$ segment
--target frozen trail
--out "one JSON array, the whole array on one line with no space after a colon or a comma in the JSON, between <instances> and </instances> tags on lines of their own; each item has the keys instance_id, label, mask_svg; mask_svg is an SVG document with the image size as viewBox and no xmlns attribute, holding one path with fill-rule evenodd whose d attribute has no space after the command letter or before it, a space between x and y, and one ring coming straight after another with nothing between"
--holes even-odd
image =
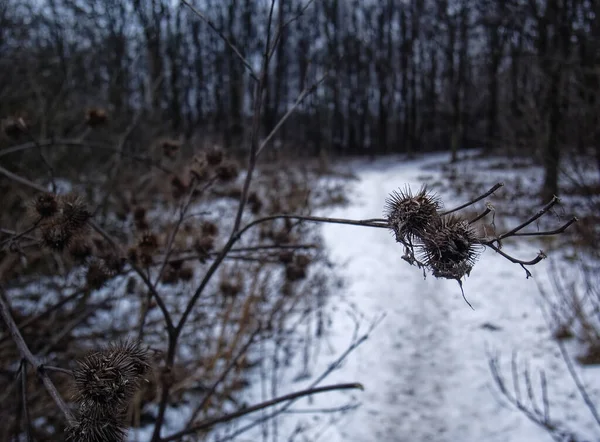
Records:
<instances>
[{"instance_id":1,"label":"frozen trail","mask_svg":"<svg viewBox=\"0 0 600 442\"><path fill-rule=\"evenodd\" d=\"M348 226L326 225L322 231L334 263L346 263L340 270L347 282L342 297L347 304L363 314L365 322L385 312L386 317L367 341L355 351L334 378L362 382L366 391L360 395L362 406L334 425L321 440L355 442L390 441L550 441L548 436L513 410L501 405L493 391L485 350L487 345L510 353L514 348L540 351L540 328L544 323L536 303L535 284L525 279L520 268L506 263L488 251L465 284L465 291L476 311L472 310L463 302L457 282L424 278L421 271L400 260L403 252L389 231ZM408 183L415 191L423 182L423 175L440 176L435 172L423 172L415 162L398 161L363 166L357 171L359 180L352 188L351 205L334 211L330 216L363 219L381 216L386 196L393 190ZM352 333L353 323L344 316L340 307L333 338L339 341ZM492 322L497 328L485 326Z\"/></svg>"}]
</instances>

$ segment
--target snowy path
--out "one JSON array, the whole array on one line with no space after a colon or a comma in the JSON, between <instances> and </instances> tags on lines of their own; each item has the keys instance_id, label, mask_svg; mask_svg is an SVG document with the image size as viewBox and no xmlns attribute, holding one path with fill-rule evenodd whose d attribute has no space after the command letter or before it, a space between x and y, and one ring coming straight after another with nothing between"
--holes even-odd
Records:
<instances>
[{"instance_id":1,"label":"snowy path","mask_svg":"<svg viewBox=\"0 0 600 442\"><path fill-rule=\"evenodd\" d=\"M566 370L557 346L551 339L539 305L540 299L536 282L547 280L549 259L530 269L534 277L527 280L522 269L489 250L485 252L464 284L465 292L474 310L464 303L457 282L423 277L422 272L401 259L403 251L388 230L331 224L323 226L322 231L330 256L345 284L331 293L328 303L329 327L307 374L302 368L302 354L279 381L278 395L307 388L343 354L356 336L356 323L360 324L359 336L366 332L373 320L385 316L366 340L347 357L321 384L360 382L365 388L364 392L333 392L299 400L277 420L246 434L252 441L283 442L551 442L550 436L501 399L491 377L488 355L492 352L501 356L503 375L510 377L510 356L515 351L537 377L541 368L546 374L552 418L568 422L571 428L595 441L599 439L598 431L589 412L584 406ZM381 217L385 200L390 192L407 184L416 190L426 181L439 181L442 175L434 169L422 170L432 163L445 160L445 156L432 156L420 161L383 160L368 164L355 163L353 168L359 179L350 185L350 205L323 213L332 217L364 219ZM520 259L535 257L540 245L521 243L515 245L505 244L505 250ZM597 392L600 386L598 369L587 369L579 375ZM323 412L358 402L360 407L340 414ZM269 398L255 386L249 399L253 402ZM447 208L462 203L442 194ZM503 216L500 203L496 215Z\"/></svg>"},{"instance_id":2,"label":"snowy path","mask_svg":"<svg viewBox=\"0 0 600 442\"><path fill-rule=\"evenodd\" d=\"M524 278L523 270L487 250L465 284L465 292L476 311L471 310L463 301L457 283L428 277L424 280L420 271L401 260L402 251L388 231L328 224L322 231L335 263L345 262L342 272L348 283L341 297L370 319L384 313L386 317L367 341L357 349L331 379L362 382L366 391L359 397L363 405L332 426L322 439L328 441L368 442L375 441L551 441L550 437L520 414L500 402L492 384L485 348L500 350L507 360L514 349L545 368L549 377L564 376L555 346L549 339L540 310L535 282ZM351 205L334 211L330 216L362 219L381 216L384 200L391 190L409 184L415 190L422 184L418 176L438 174L420 170L416 162L371 164L360 169ZM352 331L353 323L342 314L341 307L333 340L342 344ZM523 245L515 252L520 256L535 256L536 249ZM543 276L546 269L539 265L532 273Z\"/></svg>"}]
</instances>

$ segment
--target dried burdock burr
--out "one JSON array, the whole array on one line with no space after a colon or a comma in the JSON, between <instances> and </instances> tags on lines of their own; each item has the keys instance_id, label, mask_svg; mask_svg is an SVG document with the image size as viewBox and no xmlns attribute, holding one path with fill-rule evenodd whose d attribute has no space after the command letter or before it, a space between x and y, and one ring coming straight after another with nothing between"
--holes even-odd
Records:
<instances>
[{"instance_id":1,"label":"dried burdock burr","mask_svg":"<svg viewBox=\"0 0 600 442\"><path fill-rule=\"evenodd\" d=\"M101 108L91 108L86 111L86 116L85 120L87 125L93 128L101 126L107 123L108 119L108 115L105 109Z\"/></svg>"},{"instance_id":2,"label":"dried burdock burr","mask_svg":"<svg viewBox=\"0 0 600 442\"><path fill-rule=\"evenodd\" d=\"M209 165L214 166L218 166L223 160L224 156L223 151L219 146L213 146L205 150L205 156L207 161Z\"/></svg>"},{"instance_id":3,"label":"dried burdock burr","mask_svg":"<svg viewBox=\"0 0 600 442\"><path fill-rule=\"evenodd\" d=\"M196 239L194 242L194 248L198 255L200 261L205 262L209 255L209 254L213 249L215 240L214 236L210 235L206 235Z\"/></svg>"},{"instance_id":4,"label":"dried burdock burr","mask_svg":"<svg viewBox=\"0 0 600 442\"><path fill-rule=\"evenodd\" d=\"M239 172L238 167L233 161L229 160L230 161L225 161L220 164L216 169L216 173L218 178L223 182L227 182L232 181L237 178Z\"/></svg>"},{"instance_id":5,"label":"dried burdock burr","mask_svg":"<svg viewBox=\"0 0 600 442\"><path fill-rule=\"evenodd\" d=\"M126 434L125 416L131 400L150 369L150 360L148 350L137 341L127 340L100 350L91 352L83 358L76 361L77 366L73 372L74 380L74 399L78 406L75 422L67 428L67 440L75 442L94 442L98 441L107 442L121 442L125 440Z\"/></svg>"},{"instance_id":6,"label":"dried burdock burr","mask_svg":"<svg viewBox=\"0 0 600 442\"><path fill-rule=\"evenodd\" d=\"M213 222L209 221L204 221L201 226L201 230L203 235L208 236L214 236L218 235L218 231L219 231L217 224Z\"/></svg>"},{"instance_id":7,"label":"dried burdock burr","mask_svg":"<svg viewBox=\"0 0 600 442\"><path fill-rule=\"evenodd\" d=\"M210 167L204 154L201 153L194 156L189 169L190 177L195 179L199 181L203 181L209 178L210 174Z\"/></svg>"},{"instance_id":8,"label":"dried burdock burr","mask_svg":"<svg viewBox=\"0 0 600 442\"><path fill-rule=\"evenodd\" d=\"M413 195L409 187L391 193L386 200L384 214L387 219L389 224L395 235L396 241L407 244L411 244L414 240L435 227L440 221L438 210L442 208L442 203L439 197L428 191L427 187L423 186L417 193Z\"/></svg>"},{"instance_id":9,"label":"dried burdock burr","mask_svg":"<svg viewBox=\"0 0 600 442\"><path fill-rule=\"evenodd\" d=\"M179 270L182 268L184 261L180 259L170 260L169 265L170 267L175 270Z\"/></svg>"},{"instance_id":10,"label":"dried burdock burr","mask_svg":"<svg viewBox=\"0 0 600 442\"><path fill-rule=\"evenodd\" d=\"M311 258L309 255L305 254L296 254L294 258L294 263L299 266L305 268L309 266L311 262Z\"/></svg>"},{"instance_id":11,"label":"dried burdock burr","mask_svg":"<svg viewBox=\"0 0 600 442\"><path fill-rule=\"evenodd\" d=\"M18 138L25 134L27 130L27 127L23 119L24 118L13 117L9 117L4 119L0 122L0 126L3 132L7 137L12 138Z\"/></svg>"},{"instance_id":12,"label":"dried burdock burr","mask_svg":"<svg viewBox=\"0 0 600 442\"><path fill-rule=\"evenodd\" d=\"M136 341L125 341L120 343L110 345L106 348L99 351L94 351L77 361L77 366L73 372L75 383L75 400L79 403L92 403L118 410L125 409L129 401L143 380L150 367L149 352Z\"/></svg>"},{"instance_id":13,"label":"dried burdock burr","mask_svg":"<svg viewBox=\"0 0 600 442\"><path fill-rule=\"evenodd\" d=\"M47 193L49 194L40 194L29 204L29 208L33 217L44 219L47 219L57 214L58 210L58 203L56 195Z\"/></svg>"},{"instance_id":14,"label":"dried burdock burr","mask_svg":"<svg viewBox=\"0 0 600 442\"><path fill-rule=\"evenodd\" d=\"M171 181L172 195L174 199L178 199L184 196L188 190L188 186L180 177L176 175L172 177Z\"/></svg>"},{"instance_id":15,"label":"dried burdock burr","mask_svg":"<svg viewBox=\"0 0 600 442\"><path fill-rule=\"evenodd\" d=\"M279 253L278 258L280 262L284 264L288 264L292 262L294 258L294 253L288 250L284 250Z\"/></svg>"},{"instance_id":16,"label":"dried burdock burr","mask_svg":"<svg viewBox=\"0 0 600 442\"><path fill-rule=\"evenodd\" d=\"M149 225L146 218L147 214L146 208L141 206L136 206L133 212L133 216L134 222L136 229L141 231L149 229Z\"/></svg>"},{"instance_id":17,"label":"dried burdock burr","mask_svg":"<svg viewBox=\"0 0 600 442\"><path fill-rule=\"evenodd\" d=\"M150 254L154 253L157 249L159 245L157 236L153 232L147 231L143 233L138 242L138 247L144 252L150 253Z\"/></svg>"},{"instance_id":18,"label":"dried burdock burr","mask_svg":"<svg viewBox=\"0 0 600 442\"><path fill-rule=\"evenodd\" d=\"M179 274L178 270L168 267L169 268L165 268L161 276L161 281L163 284L170 285L175 284L178 282L179 278Z\"/></svg>"},{"instance_id":19,"label":"dried burdock burr","mask_svg":"<svg viewBox=\"0 0 600 442\"><path fill-rule=\"evenodd\" d=\"M72 234L69 230L64 228L62 225L53 223L49 225L44 225L40 228L42 237L41 241L44 246L56 252L61 252L70 245L72 238Z\"/></svg>"},{"instance_id":20,"label":"dried burdock burr","mask_svg":"<svg viewBox=\"0 0 600 442\"><path fill-rule=\"evenodd\" d=\"M447 216L442 218L435 229L431 229L421 238L422 244L419 248L422 256L421 261L431 270L434 277L452 279L459 281L465 276L469 275L481 251L476 233L468 221L455 216Z\"/></svg>"},{"instance_id":21,"label":"dried burdock burr","mask_svg":"<svg viewBox=\"0 0 600 442\"><path fill-rule=\"evenodd\" d=\"M304 279L307 276L306 267L303 267L294 262L286 265L285 271L286 281L293 282Z\"/></svg>"},{"instance_id":22,"label":"dried burdock burr","mask_svg":"<svg viewBox=\"0 0 600 442\"><path fill-rule=\"evenodd\" d=\"M250 208L251 212L251 213L255 215L259 213L263 206L263 202L262 201L256 192L251 192L248 196L248 204Z\"/></svg>"},{"instance_id":23,"label":"dried burdock burr","mask_svg":"<svg viewBox=\"0 0 600 442\"><path fill-rule=\"evenodd\" d=\"M163 152L163 155L171 159L175 157L177 152L180 150L181 144L180 140L168 139L164 139L160 141L160 146Z\"/></svg>"},{"instance_id":24,"label":"dried burdock burr","mask_svg":"<svg viewBox=\"0 0 600 442\"><path fill-rule=\"evenodd\" d=\"M96 258L90 260L86 274L86 279L87 287L93 290L103 287L105 283L109 281L112 276L112 272L108 269L103 260Z\"/></svg>"},{"instance_id":25,"label":"dried burdock burr","mask_svg":"<svg viewBox=\"0 0 600 442\"><path fill-rule=\"evenodd\" d=\"M194 274L193 268L189 266L183 266L179 271L179 278L183 281L189 281L193 278Z\"/></svg>"},{"instance_id":26,"label":"dried burdock burr","mask_svg":"<svg viewBox=\"0 0 600 442\"><path fill-rule=\"evenodd\" d=\"M85 199L76 194L69 194L59 197L60 223L66 228L72 232L78 231L86 227L88 227L87 222L91 217L91 213L88 209Z\"/></svg>"},{"instance_id":27,"label":"dried burdock burr","mask_svg":"<svg viewBox=\"0 0 600 442\"><path fill-rule=\"evenodd\" d=\"M117 414L114 410L108 410L107 408L88 401L89 402L82 402L79 406L75 422L66 429L66 442L125 442L127 433L125 422L125 417Z\"/></svg>"},{"instance_id":28,"label":"dried burdock burr","mask_svg":"<svg viewBox=\"0 0 600 442\"><path fill-rule=\"evenodd\" d=\"M138 262L139 256L139 252L137 247L133 246L134 247L129 247L127 251L127 259L131 262L135 264Z\"/></svg>"},{"instance_id":29,"label":"dried burdock burr","mask_svg":"<svg viewBox=\"0 0 600 442\"><path fill-rule=\"evenodd\" d=\"M243 284L242 275L239 273L229 275L224 275L222 276L219 288L224 297L229 298L236 297L243 289Z\"/></svg>"},{"instance_id":30,"label":"dried burdock burr","mask_svg":"<svg viewBox=\"0 0 600 442\"><path fill-rule=\"evenodd\" d=\"M126 290L127 294L134 294L137 286L137 280L133 277L129 277L128 282L127 280Z\"/></svg>"},{"instance_id":31,"label":"dried burdock burr","mask_svg":"<svg viewBox=\"0 0 600 442\"><path fill-rule=\"evenodd\" d=\"M68 246L68 251L71 257L78 261L83 261L92 255L94 251L94 247L92 242L88 240L87 236L76 236L73 240Z\"/></svg>"}]
</instances>

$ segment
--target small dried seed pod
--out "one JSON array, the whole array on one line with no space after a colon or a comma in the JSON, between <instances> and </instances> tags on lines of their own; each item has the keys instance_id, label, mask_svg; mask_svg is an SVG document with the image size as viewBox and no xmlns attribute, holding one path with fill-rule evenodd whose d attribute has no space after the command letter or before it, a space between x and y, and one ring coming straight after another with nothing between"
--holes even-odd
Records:
<instances>
[{"instance_id":1,"label":"small dried seed pod","mask_svg":"<svg viewBox=\"0 0 600 442\"><path fill-rule=\"evenodd\" d=\"M53 224L46 226L42 226L41 230L42 240L42 244L48 248L57 252L61 252L70 245L72 238L72 233L59 224Z\"/></svg>"},{"instance_id":2,"label":"small dried seed pod","mask_svg":"<svg viewBox=\"0 0 600 442\"><path fill-rule=\"evenodd\" d=\"M166 268L163 273L161 277L161 282L164 284L168 285L172 285L177 283L179 279L179 272L176 270L172 268Z\"/></svg>"},{"instance_id":3,"label":"small dried seed pod","mask_svg":"<svg viewBox=\"0 0 600 442\"><path fill-rule=\"evenodd\" d=\"M293 252L288 250L284 250L279 253L278 257L280 262L284 264L288 264L292 262L294 258L294 254Z\"/></svg>"},{"instance_id":4,"label":"small dried seed pod","mask_svg":"<svg viewBox=\"0 0 600 442\"><path fill-rule=\"evenodd\" d=\"M9 117L4 119L0 122L1 129L8 138L18 138L25 134L27 130L27 126L22 118L13 117Z\"/></svg>"},{"instance_id":5,"label":"small dried seed pod","mask_svg":"<svg viewBox=\"0 0 600 442\"><path fill-rule=\"evenodd\" d=\"M179 278L183 281L189 281L193 278L194 274L194 272L192 268L188 266L184 266L186 267L182 267L179 271Z\"/></svg>"},{"instance_id":6,"label":"small dried seed pod","mask_svg":"<svg viewBox=\"0 0 600 442\"><path fill-rule=\"evenodd\" d=\"M207 149L205 153L206 159L209 165L214 166L218 166L223 160L224 156L223 151L220 147L216 146Z\"/></svg>"},{"instance_id":7,"label":"small dried seed pod","mask_svg":"<svg viewBox=\"0 0 600 442\"><path fill-rule=\"evenodd\" d=\"M49 218L55 215L58 211L58 202L56 196L53 194L42 194L37 196L33 202L32 207L36 214L38 216L43 219Z\"/></svg>"},{"instance_id":8,"label":"small dried seed pod","mask_svg":"<svg viewBox=\"0 0 600 442\"><path fill-rule=\"evenodd\" d=\"M93 254L94 248L92 243L84 236L76 236L73 240L68 247L68 252L74 259L78 261L82 261L89 257Z\"/></svg>"},{"instance_id":9,"label":"small dried seed pod","mask_svg":"<svg viewBox=\"0 0 600 442\"><path fill-rule=\"evenodd\" d=\"M63 224L64 227L72 232L78 231L87 226L87 222L91 217L91 213L88 209L84 199L76 194L69 194L59 197L59 208L61 215L59 222Z\"/></svg>"},{"instance_id":10,"label":"small dried seed pod","mask_svg":"<svg viewBox=\"0 0 600 442\"><path fill-rule=\"evenodd\" d=\"M158 239L154 233L147 231L142 234L142 236L138 242L138 246L143 252L152 254L151 253L155 252L158 247Z\"/></svg>"},{"instance_id":11,"label":"small dried seed pod","mask_svg":"<svg viewBox=\"0 0 600 442\"><path fill-rule=\"evenodd\" d=\"M302 267L295 263L290 264L286 265L286 273L285 273L287 281L293 282L304 279L307 276L306 267Z\"/></svg>"},{"instance_id":12,"label":"small dried seed pod","mask_svg":"<svg viewBox=\"0 0 600 442\"><path fill-rule=\"evenodd\" d=\"M230 161L225 161L219 165L216 170L216 173L219 179L223 182L227 182L232 181L237 178L239 172L237 166L234 162Z\"/></svg>"},{"instance_id":13,"label":"small dried seed pod","mask_svg":"<svg viewBox=\"0 0 600 442\"><path fill-rule=\"evenodd\" d=\"M127 431L123 414L112 408L99 405L93 402L85 401L79 404L79 408L75 422L66 429L66 442L124 442L126 439Z\"/></svg>"},{"instance_id":14,"label":"small dried seed pod","mask_svg":"<svg viewBox=\"0 0 600 442\"><path fill-rule=\"evenodd\" d=\"M434 277L458 280L469 275L481 251L477 236L468 221L453 216L443 217L436 229L428 232L422 239L422 244L420 248L422 262L431 270Z\"/></svg>"},{"instance_id":15,"label":"small dried seed pod","mask_svg":"<svg viewBox=\"0 0 600 442\"><path fill-rule=\"evenodd\" d=\"M163 139L160 144L163 152L163 155L169 158L174 158L176 154L179 150L181 146L181 142L177 140L169 139Z\"/></svg>"},{"instance_id":16,"label":"small dried seed pod","mask_svg":"<svg viewBox=\"0 0 600 442\"><path fill-rule=\"evenodd\" d=\"M91 108L86 111L86 116L85 121L88 126L94 128L106 124L108 120L108 116L106 110L101 108Z\"/></svg>"},{"instance_id":17,"label":"small dried seed pod","mask_svg":"<svg viewBox=\"0 0 600 442\"><path fill-rule=\"evenodd\" d=\"M410 243L417 239L426 232L432 229L440 222L440 217L438 211L442 206L441 200L434 194L429 192L424 185L417 194L413 195L408 187L403 190L395 191L390 194L386 200L384 214L388 221L391 228L394 232L397 242Z\"/></svg>"},{"instance_id":18,"label":"small dried seed pod","mask_svg":"<svg viewBox=\"0 0 600 442\"><path fill-rule=\"evenodd\" d=\"M214 222L208 221L204 221L201 226L201 230L203 235L208 236L214 236L218 235L218 231L219 231L218 227Z\"/></svg>"},{"instance_id":19,"label":"small dried seed pod","mask_svg":"<svg viewBox=\"0 0 600 442\"><path fill-rule=\"evenodd\" d=\"M106 282L109 281L112 276L110 271L102 260L98 259L92 259L89 264L86 275L86 281L87 285L90 289L95 290L103 287Z\"/></svg>"},{"instance_id":20,"label":"small dried seed pod","mask_svg":"<svg viewBox=\"0 0 600 442\"><path fill-rule=\"evenodd\" d=\"M184 196L186 193L188 189L188 185L178 176L173 176L171 180L172 195L174 199L178 199Z\"/></svg>"}]
</instances>

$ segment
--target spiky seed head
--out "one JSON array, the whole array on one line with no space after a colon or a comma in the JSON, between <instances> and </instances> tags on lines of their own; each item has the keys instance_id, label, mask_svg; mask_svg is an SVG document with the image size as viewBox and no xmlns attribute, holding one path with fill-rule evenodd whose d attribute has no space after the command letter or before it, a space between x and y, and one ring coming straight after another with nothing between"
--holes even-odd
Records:
<instances>
[{"instance_id":1,"label":"spiky seed head","mask_svg":"<svg viewBox=\"0 0 600 442\"><path fill-rule=\"evenodd\" d=\"M135 291L137 285L137 281L134 277L130 277L127 282L126 291L129 294L133 294Z\"/></svg>"},{"instance_id":2,"label":"spiky seed head","mask_svg":"<svg viewBox=\"0 0 600 442\"><path fill-rule=\"evenodd\" d=\"M305 254L296 254L294 258L294 263L300 267L305 268L306 268L310 265L311 261L311 259L309 255Z\"/></svg>"},{"instance_id":3,"label":"spiky seed head","mask_svg":"<svg viewBox=\"0 0 600 442\"><path fill-rule=\"evenodd\" d=\"M5 135L10 138L17 138L24 134L27 130L27 127L23 118L13 117L7 117L0 122L1 128Z\"/></svg>"},{"instance_id":4,"label":"spiky seed head","mask_svg":"<svg viewBox=\"0 0 600 442\"><path fill-rule=\"evenodd\" d=\"M217 176L221 181L226 182L232 181L237 178L239 171L237 165L232 161L224 161L217 167L216 172Z\"/></svg>"},{"instance_id":5,"label":"spiky seed head","mask_svg":"<svg viewBox=\"0 0 600 442\"><path fill-rule=\"evenodd\" d=\"M83 358L77 361L77 366L74 371L75 387L75 400L79 403L90 403L116 410L124 410L150 367L149 352L136 341L125 341L117 344L113 344L102 350L92 352Z\"/></svg>"},{"instance_id":6,"label":"spiky seed head","mask_svg":"<svg viewBox=\"0 0 600 442\"><path fill-rule=\"evenodd\" d=\"M162 276L161 277L161 282L166 285L169 285L176 284L179 279L179 276L178 271L172 268L166 268L163 272Z\"/></svg>"},{"instance_id":7,"label":"spiky seed head","mask_svg":"<svg viewBox=\"0 0 600 442\"><path fill-rule=\"evenodd\" d=\"M189 169L190 177L195 179L199 181L203 181L209 178L209 173L210 169L206 158L204 154L200 153L193 157L191 165Z\"/></svg>"},{"instance_id":8,"label":"spiky seed head","mask_svg":"<svg viewBox=\"0 0 600 442\"><path fill-rule=\"evenodd\" d=\"M178 199L184 196L187 190L188 190L188 185L178 176L176 175L172 177L171 182L171 189L173 198Z\"/></svg>"},{"instance_id":9,"label":"spiky seed head","mask_svg":"<svg viewBox=\"0 0 600 442\"><path fill-rule=\"evenodd\" d=\"M134 264L138 262L139 255L138 250L138 248L134 246L128 248L127 253L127 259Z\"/></svg>"},{"instance_id":10,"label":"spiky seed head","mask_svg":"<svg viewBox=\"0 0 600 442\"><path fill-rule=\"evenodd\" d=\"M240 278L232 277L224 277L220 283L220 290L224 297L235 297L242 291L243 287L242 282Z\"/></svg>"},{"instance_id":11,"label":"spiky seed head","mask_svg":"<svg viewBox=\"0 0 600 442\"><path fill-rule=\"evenodd\" d=\"M263 207L263 203L261 199L256 192L251 192L248 197L248 203L250 207L251 213L255 215L259 213Z\"/></svg>"},{"instance_id":12,"label":"spiky seed head","mask_svg":"<svg viewBox=\"0 0 600 442\"><path fill-rule=\"evenodd\" d=\"M116 410L102 406L90 401L84 401L79 404L79 408L75 422L66 429L66 442L124 442L126 439L127 431L124 416Z\"/></svg>"},{"instance_id":13,"label":"spiky seed head","mask_svg":"<svg viewBox=\"0 0 600 442\"><path fill-rule=\"evenodd\" d=\"M203 256L210 252L214 247L215 238L211 235L207 235L196 239L194 242L194 247L196 251L199 255Z\"/></svg>"},{"instance_id":14,"label":"spiky seed head","mask_svg":"<svg viewBox=\"0 0 600 442\"><path fill-rule=\"evenodd\" d=\"M205 153L206 159L209 165L212 166L218 166L223 161L224 153L223 155L223 150L219 147L215 145L215 146L212 147L207 149Z\"/></svg>"},{"instance_id":15,"label":"spiky seed head","mask_svg":"<svg viewBox=\"0 0 600 442\"><path fill-rule=\"evenodd\" d=\"M204 221L201 226L201 230L203 235L206 236L215 236L217 235L219 230L217 225L213 222L209 221Z\"/></svg>"},{"instance_id":16,"label":"spiky seed head","mask_svg":"<svg viewBox=\"0 0 600 442\"><path fill-rule=\"evenodd\" d=\"M179 140L169 139L163 139L160 144L163 152L163 155L169 158L174 158L176 153L178 152L181 146L181 142Z\"/></svg>"},{"instance_id":17,"label":"spiky seed head","mask_svg":"<svg viewBox=\"0 0 600 442\"><path fill-rule=\"evenodd\" d=\"M87 286L91 289L98 289L104 286L105 283L113 276L111 272L107 267L103 260L95 258L90 260L86 274L86 280Z\"/></svg>"},{"instance_id":18,"label":"spiky seed head","mask_svg":"<svg viewBox=\"0 0 600 442\"><path fill-rule=\"evenodd\" d=\"M112 276L121 273L125 265L126 261L125 257L119 253L113 250L109 253L105 254L102 258L106 267Z\"/></svg>"},{"instance_id":19,"label":"spiky seed head","mask_svg":"<svg viewBox=\"0 0 600 442\"><path fill-rule=\"evenodd\" d=\"M61 252L70 245L73 236L70 230L66 229L62 225L53 223L52 224L43 226L40 229L42 237L42 244L46 247L57 252Z\"/></svg>"},{"instance_id":20,"label":"spiky seed head","mask_svg":"<svg viewBox=\"0 0 600 442\"><path fill-rule=\"evenodd\" d=\"M105 109L101 108L91 108L86 111L86 116L85 120L87 125L93 128L98 127L107 123L108 119L108 115Z\"/></svg>"},{"instance_id":21,"label":"spiky seed head","mask_svg":"<svg viewBox=\"0 0 600 442\"><path fill-rule=\"evenodd\" d=\"M384 214L388 221L395 235L397 242L412 242L421 236L426 232L434 228L439 223L440 219L438 212L442 207L442 203L439 197L429 191L426 186L422 186L418 193L413 194L408 186L403 190L393 191L386 200Z\"/></svg>"},{"instance_id":22,"label":"spiky seed head","mask_svg":"<svg viewBox=\"0 0 600 442\"><path fill-rule=\"evenodd\" d=\"M93 244L84 236L76 236L73 240L68 247L68 252L74 259L78 261L82 261L89 257L93 254Z\"/></svg>"},{"instance_id":23,"label":"spiky seed head","mask_svg":"<svg viewBox=\"0 0 600 442\"><path fill-rule=\"evenodd\" d=\"M143 252L151 254L157 250L158 246L158 239L154 233L147 231L142 234L142 235L138 243L138 246Z\"/></svg>"},{"instance_id":24,"label":"spiky seed head","mask_svg":"<svg viewBox=\"0 0 600 442\"><path fill-rule=\"evenodd\" d=\"M88 209L84 198L76 194L69 194L59 197L58 205L60 213L60 219L59 221L64 227L72 232L79 231L88 226L87 222L91 217L91 213Z\"/></svg>"},{"instance_id":25,"label":"spiky seed head","mask_svg":"<svg viewBox=\"0 0 600 442\"><path fill-rule=\"evenodd\" d=\"M481 247L478 242L477 234L468 222L458 217L448 216L442 218L437 228L429 231L422 239L422 244L420 248L422 262L431 270L434 277L459 280L470 273L481 251Z\"/></svg>"},{"instance_id":26,"label":"spiky seed head","mask_svg":"<svg viewBox=\"0 0 600 442\"><path fill-rule=\"evenodd\" d=\"M293 252L288 250L285 250L280 252L278 257L280 262L284 264L288 264L292 262L294 258L294 254Z\"/></svg>"},{"instance_id":27,"label":"spiky seed head","mask_svg":"<svg viewBox=\"0 0 600 442\"><path fill-rule=\"evenodd\" d=\"M42 219L47 219L53 217L58 211L58 204L56 196L53 194L39 194L32 203L32 207L38 217Z\"/></svg>"},{"instance_id":28,"label":"spiky seed head","mask_svg":"<svg viewBox=\"0 0 600 442\"><path fill-rule=\"evenodd\" d=\"M184 261L181 259L177 259L169 262L169 266L173 269L175 270L179 270L182 268Z\"/></svg>"},{"instance_id":29,"label":"spiky seed head","mask_svg":"<svg viewBox=\"0 0 600 442\"><path fill-rule=\"evenodd\" d=\"M285 275L288 282L293 282L304 279L307 276L306 267L299 266L297 263L293 262L286 266L286 270Z\"/></svg>"},{"instance_id":30,"label":"spiky seed head","mask_svg":"<svg viewBox=\"0 0 600 442\"><path fill-rule=\"evenodd\" d=\"M179 278L183 281L189 281L193 278L194 274L193 268L188 266L183 266L179 271Z\"/></svg>"},{"instance_id":31,"label":"spiky seed head","mask_svg":"<svg viewBox=\"0 0 600 442\"><path fill-rule=\"evenodd\" d=\"M147 212L146 208L142 206L138 206L134 208L133 214L134 220L137 221L145 220Z\"/></svg>"}]
</instances>

